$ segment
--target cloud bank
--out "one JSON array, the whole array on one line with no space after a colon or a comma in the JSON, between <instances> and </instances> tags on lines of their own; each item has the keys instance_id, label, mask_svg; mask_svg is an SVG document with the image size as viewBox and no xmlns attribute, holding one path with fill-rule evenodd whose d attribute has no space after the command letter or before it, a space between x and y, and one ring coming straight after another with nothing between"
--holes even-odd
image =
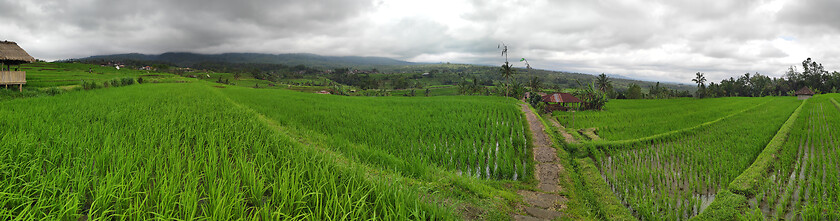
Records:
<instances>
[{"instance_id":1,"label":"cloud bank","mask_svg":"<svg viewBox=\"0 0 840 221\"><path fill-rule=\"evenodd\" d=\"M116 0L61 1L57 0L27 1L0 0L0 31L0 39L16 41L36 58L50 60L84 57L92 55L135 52L156 54L166 52L222 53L227 52L291 53L303 52L330 55L381 56L419 62L442 62L488 64L499 64L504 61L495 47L501 42L509 45L511 58L526 57L535 68L591 73L617 74L641 79L689 83L695 72L704 72L712 82L751 71L772 76L781 76L788 67L810 57L824 64L828 70L840 70L840 52L832 43L840 41L840 14L834 12L840 5L839 1L825 0L794 1L790 0L691 1L660 0L656 1L625 0L621 1L564 1L438 0L417 1L379 0L260 0L252 1L188 0L172 1L154 0L138 1Z\"/></svg>"}]
</instances>

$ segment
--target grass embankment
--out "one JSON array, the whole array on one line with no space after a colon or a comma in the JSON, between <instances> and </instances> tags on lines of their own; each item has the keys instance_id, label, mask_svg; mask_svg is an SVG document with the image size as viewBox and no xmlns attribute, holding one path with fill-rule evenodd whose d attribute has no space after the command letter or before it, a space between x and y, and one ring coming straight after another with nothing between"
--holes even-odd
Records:
<instances>
[{"instance_id":1,"label":"grass embankment","mask_svg":"<svg viewBox=\"0 0 840 221\"><path fill-rule=\"evenodd\" d=\"M0 143L1 189L0 217L30 219L124 218L129 219L314 219L319 220L336 218L359 219L404 219L453 218L447 210L424 202L412 188L366 179L365 171L338 163L320 151L299 143L273 129L253 116L215 96L208 87L197 84L145 84L126 87L69 93L58 96L6 101L0 105L1 130Z\"/></svg>"},{"instance_id":2,"label":"grass embankment","mask_svg":"<svg viewBox=\"0 0 840 221\"><path fill-rule=\"evenodd\" d=\"M616 196L605 181L601 173L590 158L581 158L576 159L577 169L580 171L583 185L586 190L585 195L590 203L591 209L597 213L600 218L607 220L638 220L622 203Z\"/></svg>"}]
</instances>

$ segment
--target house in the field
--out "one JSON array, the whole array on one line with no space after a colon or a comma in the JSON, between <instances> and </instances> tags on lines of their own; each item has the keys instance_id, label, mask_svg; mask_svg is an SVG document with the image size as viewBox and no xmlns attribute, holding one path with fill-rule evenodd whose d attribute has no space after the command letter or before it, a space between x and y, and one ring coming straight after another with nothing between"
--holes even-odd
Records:
<instances>
[{"instance_id":1,"label":"house in the field","mask_svg":"<svg viewBox=\"0 0 840 221\"><path fill-rule=\"evenodd\" d=\"M34 62L36 60L14 42L6 41L2 41L0 44L0 85L4 85L6 89L10 85L17 85L22 92L22 85L26 83L26 76L25 71L20 71L20 64ZM18 66L13 68L13 66Z\"/></svg>"},{"instance_id":2,"label":"house in the field","mask_svg":"<svg viewBox=\"0 0 840 221\"><path fill-rule=\"evenodd\" d=\"M580 105L581 100L568 93L553 93L542 97L542 102L546 103L545 110L546 112L550 113L555 110L566 111L570 108L576 105Z\"/></svg>"},{"instance_id":3,"label":"house in the field","mask_svg":"<svg viewBox=\"0 0 840 221\"><path fill-rule=\"evenodd\" d=\"M801 89L796 91L795 94L799 100L805 100L812 97L815 93L810 89L808 87L804 87Z\"/></svg>"}]
</instances>

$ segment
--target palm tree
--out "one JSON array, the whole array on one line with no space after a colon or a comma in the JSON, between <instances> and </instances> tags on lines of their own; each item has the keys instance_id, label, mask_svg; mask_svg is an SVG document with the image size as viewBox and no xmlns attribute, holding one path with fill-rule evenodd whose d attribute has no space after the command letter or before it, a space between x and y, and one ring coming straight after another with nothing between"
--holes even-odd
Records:
<instances>
[{"instance_id":1,"label":"palm tree","mask_svg":"<svg viewBox=\"0 0 840 221\"><path fill-rule=\"evenodd\" d=\"M608 88L610 88L612 87L611 82L607 76L603 73L596 78L596 82L599 89L601 91L606 93Z\"/></svg>"},{"instance_id":2,"label":"palm tree","mask_svg":"<svg viewBox=\"0 0 840 221\"><path fill-rule=\"evenodd\" d=\"M698 88L705 85L704 83L706 82L706 78L705 78L703 73L697 71L696 76L692 81L698 84Z\"/></svg>"},{"instance_id":3,"label":"palm tree","mask_svg":"<svg viewBox=\"0 0 840 221\"><path fill-rule=\"evenodd\" d=\"M697 71L696 76L692 81L698 84L698 89L697 94L696 92L698 98L702 98L705 93L705 86L706 78L705 78L703 73L698 72Z\"/></svg>"},{"instance_id":4,"label":"palm tree","mask_svg":"<svg viewBox=\"0 0 840 221\"><path fill-rule=\"evenodd\" d=\"M516 73L512 66L513 65L508 62L508 46L503 43L502 43L496 47L502 49L501 54L503 56L505 56L505 62L501 67L500 71L502 76L506 80L507 84L505 87L509 87L505 89L505 96L509 95L508 91L510 91L510 78Z\"/></svg>"},{"instance_id":5,"label":"palm tree","mask_svg":"<svg viewBox=\"0 0 840 221\"><path fill-rule=\"evenodd\" d=\"M542 83L542 79L539 79L541 78L535 76L529 80L528 85L531 89L533 92L537 92L541 89Z\"/></svg>"}]
</instances>

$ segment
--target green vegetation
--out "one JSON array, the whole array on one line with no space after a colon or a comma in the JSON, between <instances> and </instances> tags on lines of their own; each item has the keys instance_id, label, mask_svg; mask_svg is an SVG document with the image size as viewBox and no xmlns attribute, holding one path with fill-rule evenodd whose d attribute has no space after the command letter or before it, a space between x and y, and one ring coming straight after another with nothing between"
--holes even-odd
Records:
<instances>
[{"instance_id":1,"label":"green vegetation","mask_svg":"<svg viewBox=\"0 0 840 221\"><path fill-rule=\"evenodd\" d=\"M729 189L738 193L746 195L753 195L757 184L759 183L760 178L764 176L766 171L772 166L772 162L787 139L796 119L797 119L801 112L802 108L807 102L807 100L800 104L800 105L782 126L780 130L776 134L756 159L751 166L740 175L729 185Z\"/></svg>"},{"instance_id":2,"label":"green vegetation","mask_svg":"<svg viewBox=\"0 0 840 221\"><path fill-rule=\"evenodd\" d=\"M307 67L287 67L277 76L265 71L278 65L257 66L253 76L245 63L221 73L169 68L167 73L68 63L36 63L21 66L30 78L23 92L0 90L0 208L0 219L310 219L374 219L397 220L508 219L511 214L521 213L517 189L533 190L534 176L531 133L517 100L493 96L437 96L459 94L459 81L480 89L475 94L504 94L498 67L439 64L412 65L394 74L388 67L369 73L324 74ZM553 115L580 144L571 144L543 119L563 167L559 175L565 218L579 220L695 220L772 219L835 220L840 218L840 156L837 149L840 120L840 94L824 94L803 102L787 97L639 100L610 100L602 111L557 112ZM525 78L538 88L543 86L534 75L540 70L517 69L510 84ZM610 85L622 82L602 76L601 81L581 90L612 93ZM387 96L383 97L353 97L312 94L322 90L344 95ZM713 96L712 83L700 92ZM545 86L557 84L548 75ZM360 89L372 85L388 88Z\"/></svg>"},{"instance_id":3,"label":"green vegetation","mask_svg":"<svg viewBox=\"0 0 840 221\"><path fill-rule=\"evenodd\" d=\"M330 218L365 219L427 219L434 217L449 219L449 212L426 203L406 187L371 179L358 167L339 162L326 153L298 143L262 122L241 108L233 108L206 86L198 84L144 84L128 87L77 92L51 97L4 101L0 106L1 132L0 141L0 194L0 216L4 219L172 219L310 219L321 220Z\"/></svg>"},{"instance_id":4,"label":"green vegetation","mask_svg":"<svg viewBox=\"0 0 840 221\"><path fill-rule=\"evenodd\" d=\"M744 196L730 193L725 188L751 164L801 102L791 97L766 97L758 98L679 99L659 100L614 100L608 103L604 111L586 111L574 113L554 113L558 120L583 144L567 145L567 149L582 158L575 161L583 182L583 190L593 211L606 220L609 214L617 214L615 201L627 213L644 220L674 220L687 219L703 213L702 219L729 219L742 215ZM578 133L590 132L593 128L597 128L599 136L606 140L582 140ZM594 158L596 166L588 166L588 158ZM604 197L603 191L615 195ZM742 137L736 134L749 134ZM711 210L704 213L708 206ZM608 198L617 197L616 201Z\"/></svg>"},{"instance_id":5,"label":"green vegetation","mask_svg":"<svg viewBox=\"0 0 840 221\"><path fill-rule=\"evenodd\" d=\"M601 217L607 220L637 220L616 196L605 181L592 160L588 158L584 158L576 160L584 184L588 189L587 196L593 204L593 210L597 211Z\"/></svg>"},{"instance_id":6,"label":"green vegetation","mask_svg":"<svg viewBox=\"0 0 840 221\"><path fill-rule=\"evenodd\" d=\"M334 146L339 151L367 162L395 169L403 174L419 177L432 165L458 173L488 179L520 179L531 176L532 166L528 144L526 122L513 99L496 97L434 97L424 98L382 97L349 97L318 95L282 90L258 90L231 87L218 90L237 102L249 107L282 125L325 134L331 139L347 141L360 146Z\"/></svg>"},{"instance_id":7,"label":"green vegetation","mask_svg":"<svg viewBox=\"0 0 840 221\"><path fill-rule=\"evenodd\" d=\"M559 122L571 128L597 128L599 136L603 139L609 141L636 139L692 127L708 122L766 103L774 98L764 97L766 98L728 98L706 99L699 100L690 98L655 100L612 100L606 103L605 111L553 112Z\"/></svg>"},{"instance_id":8,"label":"green vegetation","mask_svg":"<svg viewBox=\"0 0 840 221\"><path fill-rule=\"evenodd\" d=\"M706 210L691 219L692 220L735 220L740 214L739 212L747 201L746 197L731 192L725 189L723 189L717 193L716 197Z\"/></svg>"},{"instance_id":9,"label":"green vegetation","mask_svg":"<svg viewBox=\"0 0 840 221\"><path fill-rule=\"evenodd\" d=\"M104 66L74 63L33 63L22 65L21 71L26 71L27 79L27 84L23 87L26 89L55 87L66 87L76 85L80 85L82 81L95 82L100 85L104 82L110 81L114 79L131 78L137 79L142 77L150 83L174 76L171 74L154 73L147 71L128 68L117 69L112 66Z\"/></svg>"},{"instance_id":10,"label":"green vegetation","mask_svg":"<svg viewBox=\"0 0 840 221\"><path fill-rule=\"evenodd\" d=\"M773 219L836 220L840 217L840 176L840 164L837 144L840 144L840 127L840 107L835 105L831 99L837 95L822 95L810 99L803 106L802 114L797 117L788 137L771 163L773 169L766 169L771 173L765 173L766 177L753 179L761 181L756 187L757 191L747 193L755 193L751 203L753 209L762 211L765 217ZM765 150L773 153L777 148ZM736 182L733 186L738 187Z\"/></svg>"}]
</instances>

